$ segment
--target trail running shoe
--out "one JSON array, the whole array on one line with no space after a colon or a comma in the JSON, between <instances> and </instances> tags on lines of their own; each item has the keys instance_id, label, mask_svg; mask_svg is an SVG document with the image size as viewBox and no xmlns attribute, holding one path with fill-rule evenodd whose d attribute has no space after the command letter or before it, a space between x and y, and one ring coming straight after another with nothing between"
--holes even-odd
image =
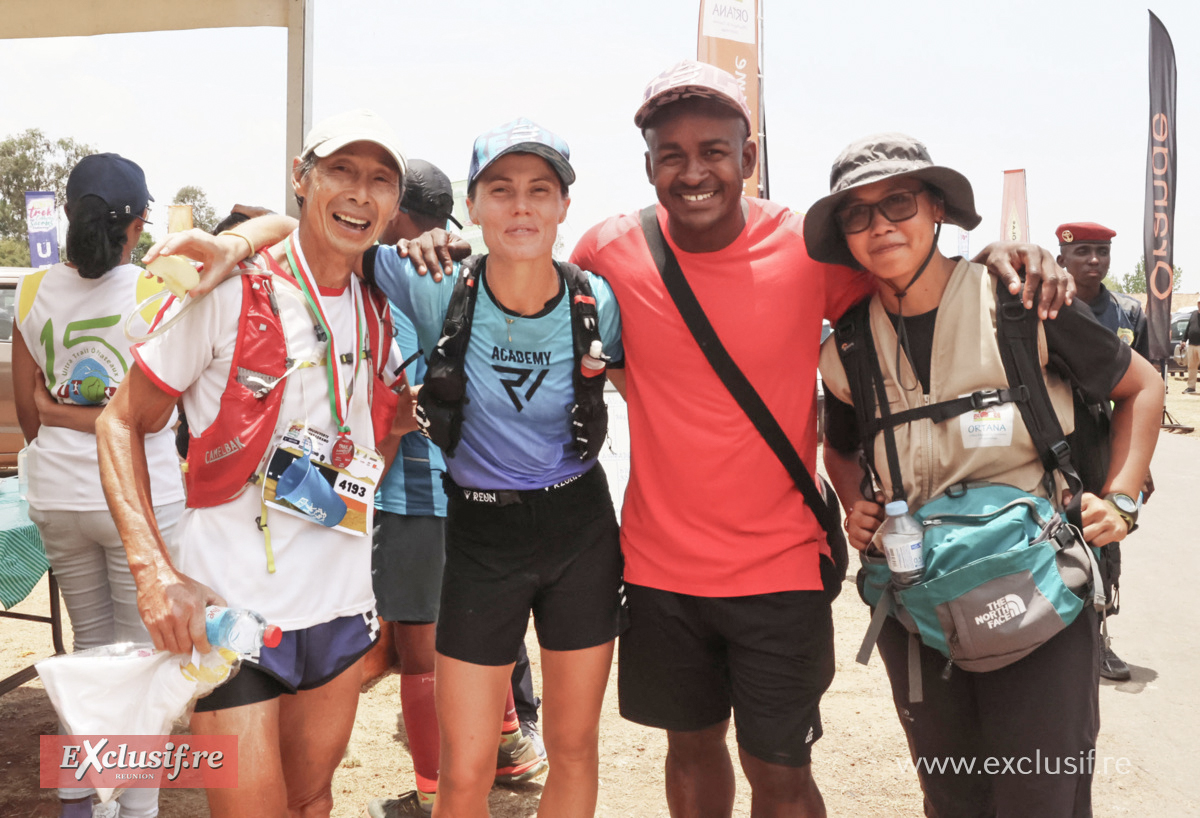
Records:
<instances>
[{"instance_id":1,"label":"trail running shoe","mask_svg":"<svg viewBox=\"0 0 1200 818\"><path fill-rule=\"evenodd\" d=\"M413 790L396 798L390 799L381 798L372 800L368 806L367 811L370 818L427 818L432 812L432 801L429 802L428 807L422 802L417 791Z\"/></svg>"},{"instance_id":2,"label":"trail running shoe","mask_svg":"<svg viewBox=\"0 0 1200 818\"><path fill-rule=\"evenodd\" d=\"M1131 671L1127 664L1118 656L1113 651L1109 645L1104 644L1101 655L1100 664L1100 674L1103 678L1113 681L1122 682L1131 680Z\"/></svg>"},{"instance_id":3,"label":"trail running shoe","mask_svg":"<svg viewBox=\"0 0 1200 818\"><path fill-rule=\"evenodd\" d=\"M546 751L536 722L530 721L521 721L520 726L522 734L532 742L539 756L546 757Z\"/></svg>"},{"instance_id":4,"label":"trail running shoe","mask_svg":"<svg viewBox=\"0 0 1200 818\"><path fill-rule=\"evenodd\" d=\"M518 730L515 734L515 740L509 741L502 740L498 753L495 781L501 784L512 784L530 780L548 770L548 762L544 751L539 753L536 744Z\"/></svg>"}]
</instances>

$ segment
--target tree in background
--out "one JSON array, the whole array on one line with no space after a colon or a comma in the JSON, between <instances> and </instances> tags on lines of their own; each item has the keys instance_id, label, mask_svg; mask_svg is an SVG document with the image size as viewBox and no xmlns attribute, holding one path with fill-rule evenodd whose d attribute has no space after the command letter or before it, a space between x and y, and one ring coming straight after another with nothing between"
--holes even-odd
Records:
<instances>
[{"instance_id":1,"label":"tree in background","mask_svg":"<svg viewBox=\"0 0 1200 818\"><path fill-rule=\"evenodd\" d=\"M25 192L30 191L54 191L59 207L65 203L65 187L70 171L82 157L96 152L95 148L70 138L52 140L39 129L31 129L0 141L0 239L14 239L24 242L27 235L25 215ZM24 255L24 264L15 266L28 266L29 259L27 246Z\"/></svg>"},{"instance_id":2,"label":"tree in background","mask_svg":"<svg viewBox=\"0 0 1200 818\"><path fill-rule=\"evenodd\" d=\"M188 185L180 189L175 196L172 204L179 205L192 205L193 227L209 232L218 224L219 220L215 211L209 203L203 189L197 186Z\"/></svg>"},{"instance_id":3,"label":"tree in background","mask_svg":"<svg viewBox=\"0 0 1200 818\"><path fill-rule=\"evenodd\" d=\"M154 237L148 232L143 231L140 236L139 239L132 252L132 256L131 263L142 267L142 258L154 243Z\"/></svg>"},{"instance_id":4,"label":"tree in background","mask_svg":"<svg viewBox=\"0 0 1200 818\"><path fill-rule=\"evenodd\" d=\"M1109 289L1117 292L1146 294L1145 259L1144 254L1135 267L1134 271L1118 278L1112 275L1106 278L1104 283ZM1173 267L1172 292L1179 292L1183 271L1181 267L1177 265Z\"/></svg>"},{"instance_id":5,"label":"tree in background","mask_svg":"<svg viewBox=\"0 0 1200 818\"><path fill-rule=\"evenodd\" d=\"M31 259L28 244L25 239L7 238L0 238L0 267L30 267Z\"/></svg>"}]
</instances>

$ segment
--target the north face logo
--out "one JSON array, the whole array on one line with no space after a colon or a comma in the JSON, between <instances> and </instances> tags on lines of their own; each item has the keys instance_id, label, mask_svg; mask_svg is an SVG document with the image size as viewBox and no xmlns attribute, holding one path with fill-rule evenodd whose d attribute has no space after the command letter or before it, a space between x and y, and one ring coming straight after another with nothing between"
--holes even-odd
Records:
<instances>
[{"instance_id":1,"label":"the north face logo","mask_svg":"<svg viewBox=\"0 0 1200 818\"><path fill-rule=\"evenodd\" d=\"M989 629L993 629L1004 623L1023 615L1027 609L1023 600L1015 594L1008 594L1000 598L988 603L986 612L975 617L975 625L986 624Z\"/></svg>"}]
</instances>

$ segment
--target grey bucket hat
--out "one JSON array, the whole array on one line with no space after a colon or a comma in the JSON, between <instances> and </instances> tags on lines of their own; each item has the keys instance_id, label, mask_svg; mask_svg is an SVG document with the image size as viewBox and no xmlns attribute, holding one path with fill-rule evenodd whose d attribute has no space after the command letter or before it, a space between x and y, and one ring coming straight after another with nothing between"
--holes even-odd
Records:
<instances>
[{"instance_id":1,"label":"grey bucket hat","mask_svg":"<svg viewBox=\"0 0 1200 818\"><path fill-rule=\"evenodd\" d=\"M852 190L886 179L906 177L916 178L939 190L943 195L946 221L968 230L975 228L982 219L975 211L973 191L969 181L957 171L934 164L925 145L912 137L898 133L883 133L860 139L844 149L833 165L830 176L830 194L812 205L804 218L804 236L808 253L814 260L854 267L858 266L835 219L835 214Z\"/></svg>"}]
</instances>

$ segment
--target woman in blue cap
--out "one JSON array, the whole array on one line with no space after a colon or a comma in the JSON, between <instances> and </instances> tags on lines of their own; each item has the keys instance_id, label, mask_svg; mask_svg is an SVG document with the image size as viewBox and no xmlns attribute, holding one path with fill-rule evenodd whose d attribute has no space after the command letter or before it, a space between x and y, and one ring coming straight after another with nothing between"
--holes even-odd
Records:
<instances>
[{"instance_id":1,"label":"woman in blue cap","mask_svg":"<svg viewBox=\"0 0 1200 818\"><path fill-rule=\"evenodd\" d=\"M599 715L621 617L619 532L605 477L595 458L606 429L595 416L606 367L622 361L618 307L606 281L553 259L558 226L566 218L574 175L565 141L524 118L501 126L476 139L469 172L467 207L472 220L481 226L489 254L467 260L454 278L424 277L393 248L381 247L364 258L364 271L414 323L430 361L419 412L431 437L448 451L447 555L437 631L436 698L442 745L435 816L487 816L487 793L496 774L496 748L512 666L532 611L540 642L546 728L545 743L551 766L538 813L549 816L591 816L597 797Z\"/></svg>"},{"instance_id":2,"label":"woman in blue cap","mask_svg":"<svg viewBox=\"0 0 1200 818\"><path fill-rule=\"evenodd\" d=\"M879 290L856 320L870 330L864 337L842 323L822 348L821 367L826 393L826 466L845 508L849 543L867 553L884 519L883 500L905 499L912 510L960 486L982 481L1016 487L1062 508L1071 500L1049 472L1027 419L1048 420L1013 404L1028 401L1008 377L997 329L1001 322L995 284L981 265L943 256L936 244L942 222L972 230L979 222L969 181L952 169L934 165L923 143L901 134L881 134L848 146L832 167L831 193L809 208L803 231L813 259L862 267L878 279ZM1090 769L1083 763L1094 749L1098 726L1098 649L1095 610L1085 601L1081 614L1025 657L983 670L948 669L947 656L910 637L898 618L884 618L878 643L925 796L926 816L1090 816ZM1027 369L1043 380L1050 408L1065 433L1073 427L1071 389L1113 402L1113 455L1103 497L1082 494L1082 537L1097 547L1123 539L1131 522L1120 510L1142 487L1156 439L1162 404L1162 385L1152 367L1091 319L1077 302L1036 327L1039 364ZM871 338L878 375L872 405L871 416L896 415L893 433L865 434L853 404L864 400L857 365L843 365L858 338ZM947 417L927 417L926 409L978 394L994 396L982 410L959 407ZM996 774L985 763L1002 757L1022 761L1021 774ZM934 759L975 764L975 774L937 769ZM919 678L923 696L914 696L909 682ZM867 463L880 491L870 490ZM1035 756L1047 763L1033 770Z\"/></svg>"},{"instance_id":3,"label":"woman in blue cap","mask_svg":"<svg viewBox=\"0 0 1200 818\"><path fill-rule=\"evenodd\" d=\"M133 358L123 329L130 314L142 333L154 316L137 314L135 307L147 294L143 270L129 262L144 228L150 196L141 167L113 152L86 156L73 169L67 181L67 261L22 278L17 294L18 314L14 326L12 374L19 421L28 444L28 502L70 616L76 651L123 641L150 642L150 636L138 613L136 589L120 536L109 513L99 474L95 420L124 378ZM146 439L147 460L159 526L168 540L183 509L184 492L169 423ZM122 817L137 818L157 815L157 789L128 789L119 798ZM63 818L92 815L91 789L59 789Z\"/></svg>"}]
</instances>

